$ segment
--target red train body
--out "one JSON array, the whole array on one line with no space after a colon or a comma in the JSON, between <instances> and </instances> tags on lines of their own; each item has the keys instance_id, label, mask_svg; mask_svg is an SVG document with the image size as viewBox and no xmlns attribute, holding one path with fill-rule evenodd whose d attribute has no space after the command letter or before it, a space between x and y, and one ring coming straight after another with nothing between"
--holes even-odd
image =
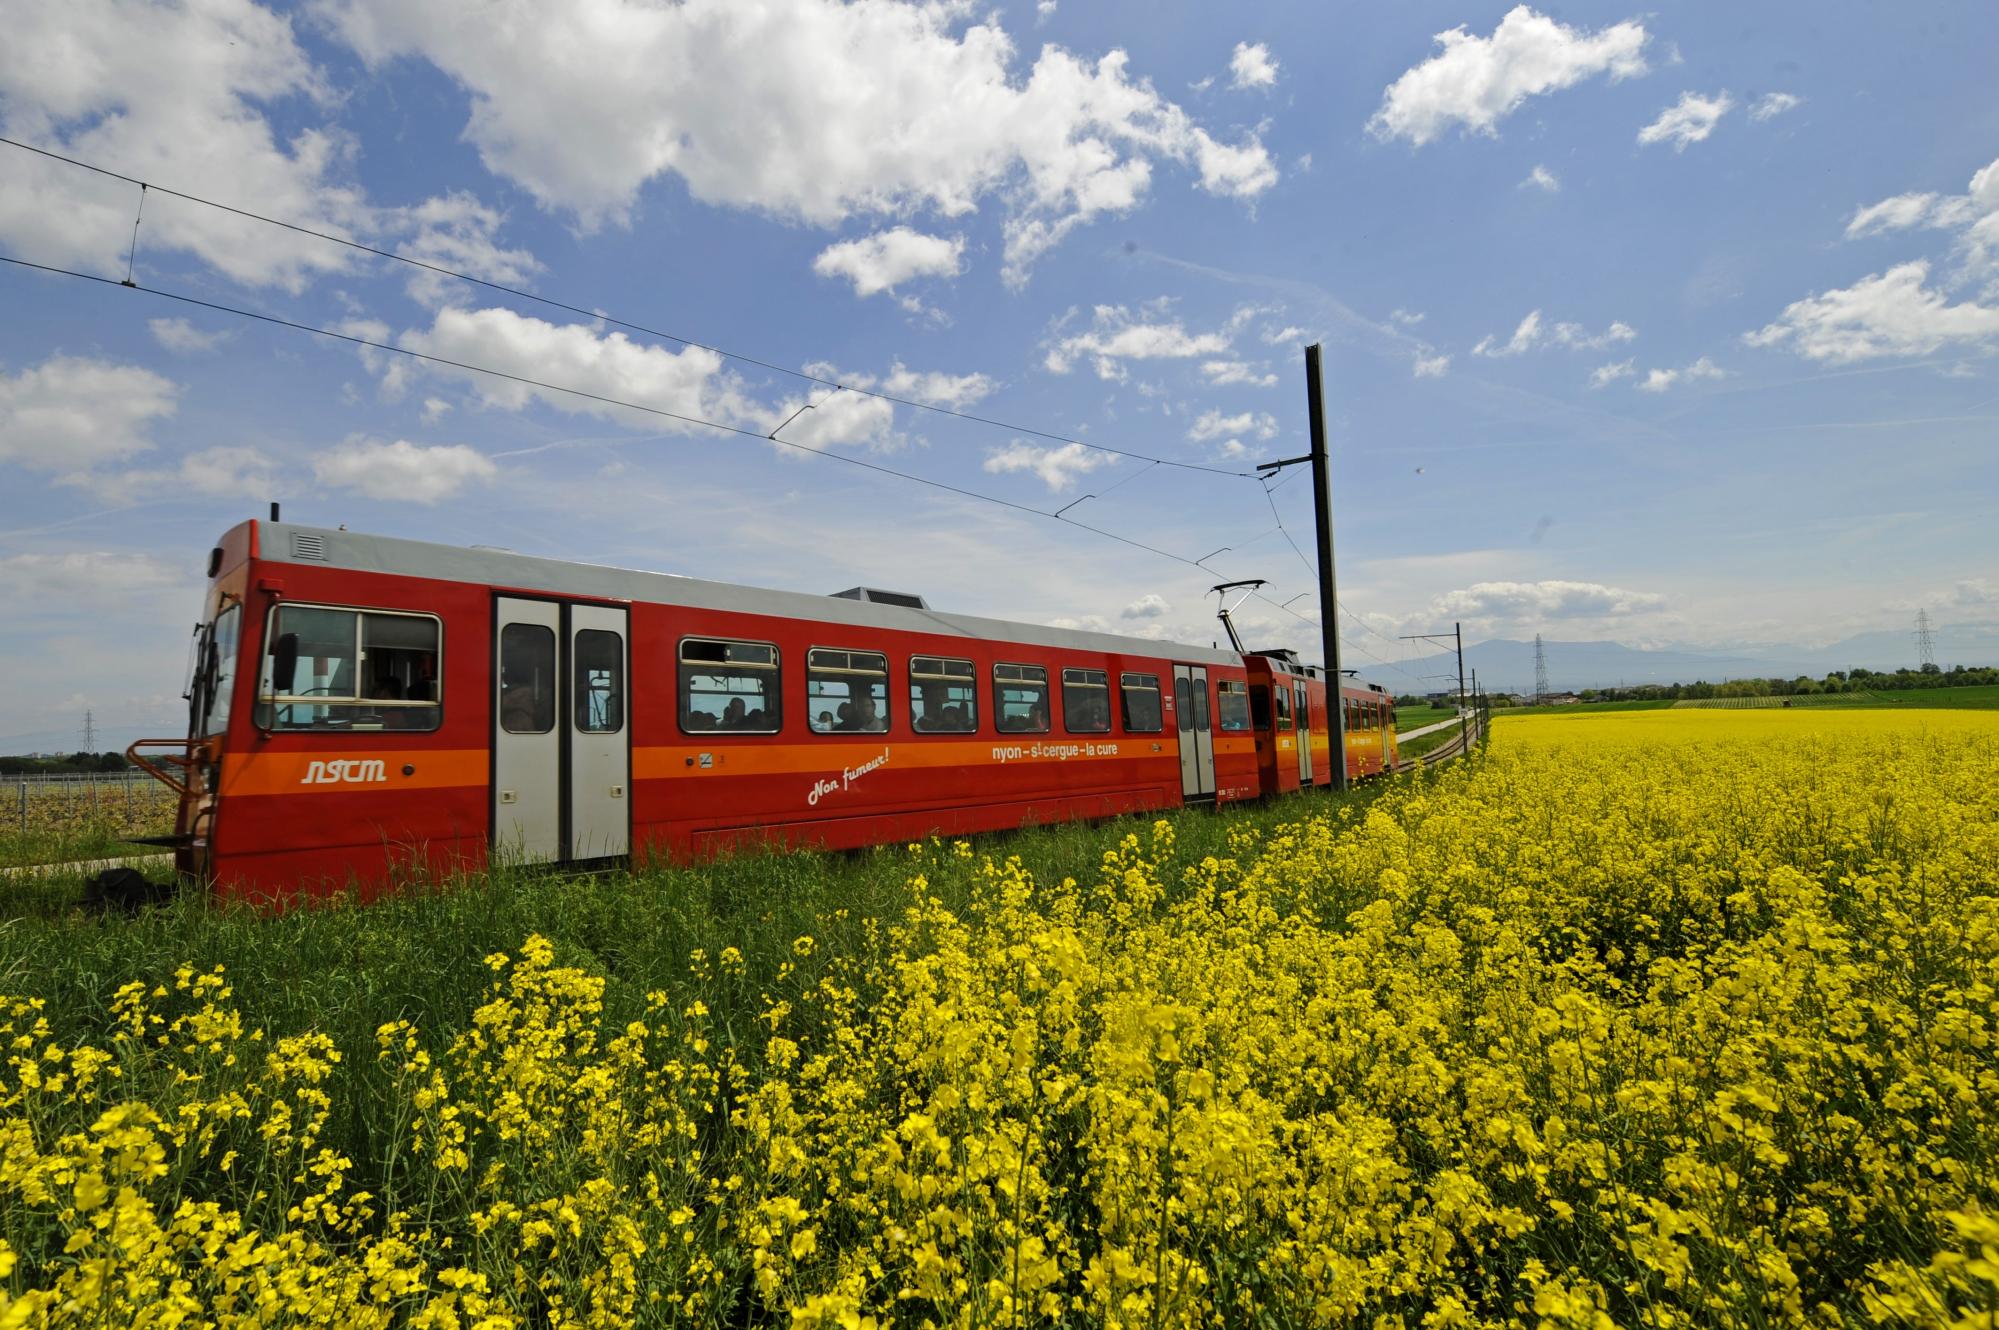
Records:
<instances>
[{"instance_id":1,"label":"red train body","mask_svg":"<svg viewBox=\"0 0 1999 1330\"><path fill-rule=\"evenodd\" d=\"M938 613L914 597L861 592L819 597L270 522L234 527L212 553L185 740L144 741L133 754L182 790L174 844L178 870L222 895L259 897L383 890L405 876L478 868L496 860L563 863L692 858L746 841L837 848L1269 796L1331 782L1325 678L1286 654L1249 655ZM1379 688L1347 682L1346 768L1356 778L1393 764L1392 708Z\"/></svg>"}]
</instances>

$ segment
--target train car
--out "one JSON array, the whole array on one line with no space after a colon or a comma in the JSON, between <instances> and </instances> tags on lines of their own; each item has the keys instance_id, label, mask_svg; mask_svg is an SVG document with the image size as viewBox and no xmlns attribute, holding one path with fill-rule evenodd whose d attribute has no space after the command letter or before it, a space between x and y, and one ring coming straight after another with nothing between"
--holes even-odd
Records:
<instances>
[{"instance_id":1,"label":"train car","mask_svg":"<svg viewBox=\"0 0 1999 1330\"><path fill-rule=\"evenodd\" d=\"M221 895L252 898L387 888L400 880L507 862L577 865L690 859L748 842L836 848L1262 797L1271 791L1254 722L1252 672L1275 688L1267 657L941 613L913 595L859 589L820 597L275 522L241 523L210 552L207 606L197 634L187 737L134 744L132 756L181 791L173 848L180 873ZM1323 761L1324 683L1286 661L1285 681L1311 695L1302 762Z\"/></svg>"},{"instance_id":2,"label":"train car","mask_svg":"<svg viewBox=\"0 0 1999 1330\"><path fill-rule=\"evenodd\" d=\"M1322 668L1301 663L1291 650L1247 652L1249 703L1261 789L1269 797L1336 783L1330 762L1332 718L1328 702L1328 686ZM1349 781L1393 771L1396 762L1392 702L1380 685L1344 678L1340 692L1345 711L1344 760Z\"/></svg>"}]
</instances>

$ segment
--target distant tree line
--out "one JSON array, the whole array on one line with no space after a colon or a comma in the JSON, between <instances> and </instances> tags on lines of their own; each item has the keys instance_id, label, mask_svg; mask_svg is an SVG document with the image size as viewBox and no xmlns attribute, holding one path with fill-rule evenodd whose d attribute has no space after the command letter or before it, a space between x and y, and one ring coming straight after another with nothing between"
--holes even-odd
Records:
<instances>
[{"instance_id":1,"label":"distant tree line","mask_svg":"<svg viewBox=\"0 0 1999 1330\"><path fill-rule=\"evenodd\" d=\"M80 752L65 756L0 756L0 775L115 773L125 771L131 765L123 753L109 752L97 754Z\"/></svg>"},{"instance_id":2,"label":"distant tree line","mask_svg":"<svg viewBox=\"0 0 1999 1330\"><path fill-rule=\"evenodd\" d=\"M1946 670L1932 664L1917 669L1903 668L1890 672L1861 668L1829 672L1821 678L1803 675L1792 678L1744 678L1715 683L1699 680L1689 684L1644 684L1618 688L1584 689L1576 695L1584 702L1683 700L1771 696L1781 697L1835 693L1999 685L1999 667L1953 666ZM1521 695L1521 703L1531 702L1531 695Z\"/></svg>"}]
</instances>

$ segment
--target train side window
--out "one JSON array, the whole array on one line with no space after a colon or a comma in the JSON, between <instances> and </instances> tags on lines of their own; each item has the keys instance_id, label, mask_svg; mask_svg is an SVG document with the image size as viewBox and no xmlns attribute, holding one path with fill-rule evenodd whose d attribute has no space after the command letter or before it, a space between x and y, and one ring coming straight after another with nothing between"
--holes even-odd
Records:
<instances>
[{"instance_id":1,"label":"train side window","mask_svg":"<svg viewBox=\"0 0 1999 1330\"><path fill-rule=\"evenodd\" d=\"M1153 733L1163 731L1163 713L1159 679L1156 675L1126 672L1120 675L1120 697L1124 729L1131 733Z\"/></svg>"},{"instance_id":2,"label":"train side window","mask_svg":"<svg viewBox=\"0 0 1999 1330\"><path fill-rule=\"evenodd\" d=\"M810 728L816 733L854 732L883 733L889 728L888 677L886 657L880 653L839 649L814 648L807 652L807 694Z\"/></svg>"},{"instance_id":3,"label":"train side window","mask_svg":"<svg viewBox=\"0 0 1999 1330\"><path fill-rule=\"evenodd\" d=\"M974 665L972 661L914 655L909 661L909 688L912 725L920 733L972 733L977 731L977 708Z\"/></svg>"},{"instance_id":4,"label":"train side window","mask_svg":"<svg viewBox=\"0 0 1999 1330\"><path fill-rule=\"evenodd\" d=\"M1248 685L1242 681L1224 680L1218 683L1218 701L1217 728L1223 732L1244 732L1251 728L1250 698Z\"/></svg>"},{"instance_id":5,"label":"train side window","mask_svg":"<svg viewBox=\"0 0 1999 1330\"><path fill-rule=\"evenodd\" d=\"M1290 689L1288 685L1279 683L1273 689L1275 727L1278 732L1292 730Z\"/></svg>"},{"instance_id":6,"label":"train side window","mask_svg":"<svg viewBox=\"0 0 1999 1330\"><path fill-rule=\"evenodd\" d=\"M257 724L264 729L326 731L435 730L442 719L439 697L441 622L430 615L285 604L272 611L256 711Z\"/></svg>"},{"instance_id":7,"label":"train side window","mask_svg":"<svg viewBox=\"0 0 1999 1330\"><path fill-rule=\"evenodd\" d=\"M1198 732L1209 732L1211 724L1210 706L1208 692L1205 686L1198 686L1192 690L1193 718L1193 729Z\"/></svg>"},{"instance_id":8,"label":"train side window","mask_svg":"<svg viewBox=\"0 0 1999 1330\"><path fill-rule=\"evenodd\" d=\"M1082 668L1065 668L1062 672L1062 694L1065 729L1072 733L1107 733L1110 729L1110 702L1107 671Z\"/></svg>"},{"instance_id":9,"label":"train side window","mask_svg":"<svg viewBox=\"0 0 1999 1330\"><path fill-rule=\"evenodd\" d=\"M778 650L773 644L691 638L682 640L679 649L679 717L681 730L692 733L720 732L771 734L781 730L781 698Z\"/></svg>"},{"instance_id":10,"label":"train side window","mask_svg":"<svg viewBox=\"0 0 1999 1330\"><path fill-rule=\"evenodd\" d=\"M1002 732L1017 733L1041 733L1049 730L1049 689L1045 667L1013 664L997 664L994 668L994 684L996 728Z\"/></svg>"},{"instance_id":11,"label":"train side window","mask_svg":"<svg viewBox=\"0 0 1999 1330\"><path fill-rule=\"evenodd\" d=\"M1182 732L1192 732L1192 695L1189 681L1184 677L1176 677L1174 687L1176 703L1177 727Z\"/></svg>"},{"instance_id":12,"label":"train side window","mask_svg":"<svg viewBox=\"0 0 1999 1330\"><path fill-rule=\"evenodd\" d=\"M502 627L500 647L500 726L505 732L516 734L543 734L554 728L556 713L556 639L553 630L543 624L511 623Z\"/></svg>"},{"instance_id":13,"label":"train side window","mask_svg":"<svg viewBox=\"0 0 1999 1330\"><path fill-rule=\"evenodd\" d=\"M575 639L573 691L576 729L584 733L618 733L624 726L624 654L622 636L615 631L579 630Z\"/></svg>"},{"instance_id":14,"label":"train side window","mask_svg":"<svg viewBox=\"0 0 1999 1330\"><path fill-rule=\"evenodd\" d=\"M1268 687L1260 684L1250 686L1250 703L1254 728L1259 731L1268 731L1271 727L1271 712Z\"/></svg>"}]
</instances>

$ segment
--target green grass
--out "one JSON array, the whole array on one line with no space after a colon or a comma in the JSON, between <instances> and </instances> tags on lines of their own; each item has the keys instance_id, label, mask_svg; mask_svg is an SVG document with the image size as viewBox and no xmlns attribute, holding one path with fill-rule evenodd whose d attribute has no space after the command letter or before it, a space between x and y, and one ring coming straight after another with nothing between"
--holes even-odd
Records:
<instances>
[{"instance_id":1,"label":"green grass","mask_svg":"<svg viewBox=\"0 0 1999 1330\"><path fill-rule=\"evenodd\" d=\"M1424 705L1398 708L1395 712L1395 724L1398 730L1404 731L1451 719L1456 713L1455 707L1439 707Z\"/></svg>"},{"instance_id":2,"label":"green grass","mask_svg":"<svg viewBox=\"0 0 1999 1330\"><path fill-rule=\"evenodd\" d=\"M1999 684L1962 687L1926 689L1879 690L1874 695L1900 704L1922 708L1999 708Z\"/></svg>"}]
</instances>

